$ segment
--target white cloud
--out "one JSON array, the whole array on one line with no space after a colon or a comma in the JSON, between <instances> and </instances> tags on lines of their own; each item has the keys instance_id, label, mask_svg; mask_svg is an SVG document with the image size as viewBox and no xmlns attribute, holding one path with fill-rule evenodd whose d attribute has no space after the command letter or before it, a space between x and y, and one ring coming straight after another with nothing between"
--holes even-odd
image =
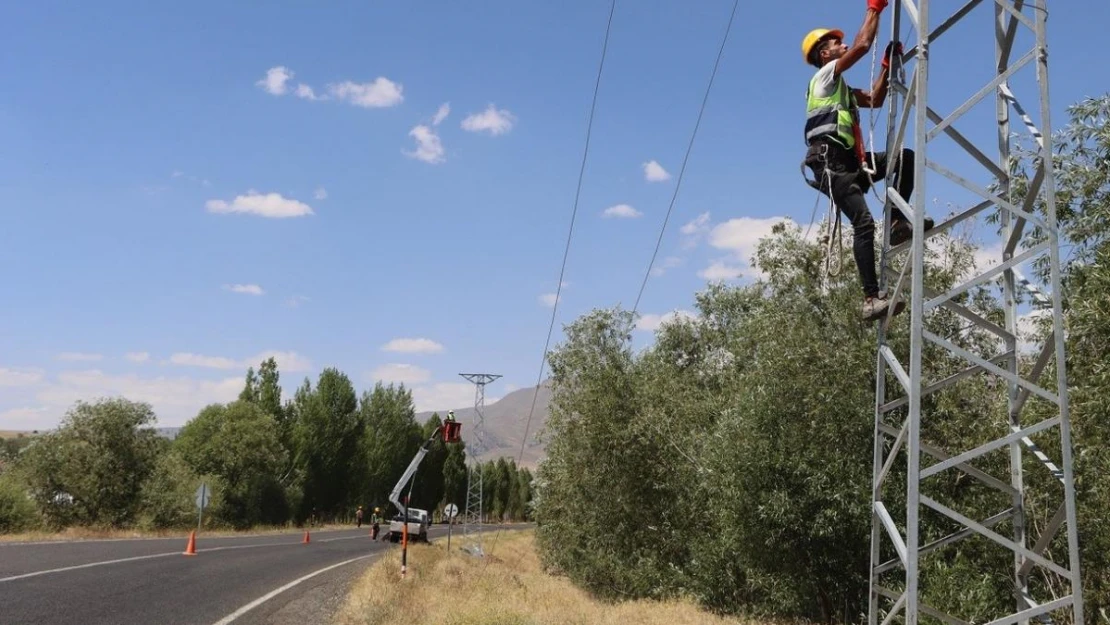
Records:
<instances>
[{"instance_id":1,"label":"white cloud","mask_svg":"<svg viewBox=\"0 0 1110 625\"><path fill-rule=\"evenodd\" d=\"M275 66L268 70L265 77L254 84L262 88L272 95L282 95L287 92L286 83L293 77L294 73L284 66Z\"/></svg>"},{"instance_id":2,"label":"white cloud","mask_svg":"<svg viewBox=\"0 0 1110 625\"><path fill-rule=\"evenodd\" d=\"M206 201L206 207L209 212L219 214L243 213L256 215L268 218L283 218L298 217L315 214L313 209L308 205L296 200L285 198L277 193L261 194L251 189L246 195L237 195L231 203L219 199Z\"/></svg>"},{"instance_id":3,"label":"white cloud","mask_svg":"<svg viewBox=\"0 0 1110 625\"><path fill-rule=\"evenodd\" d=\"M739 279L750 272L750 259L756 250L761 239L769 235L775 225L790 220L785 217L755 218L746 217L734 218L709 228L709 212L702 214L682 227L681 232L689 238L685 247L696 245L696 239L708 231L709 244L713 247L731 252L730 256L713 260L708 266L698 271L697 275L701 278L710 281L723 281Z\"/></svg>"},{"instance_id":4,"label":"white cloud","mask_svg":"<svg viewBox=\"0 0 1110 625\"><path fill-rule=\"evenodd\" d=\"M384 384L395 383L410 386L426 382L431 379L431 372L421 367L409 364L387 364L378 367L370 373L370 380L375 383L380 381Z\"/></svg>"},{"instance_id":5,"label":"white cloud","mask_svg":"<svg viewBox=\"0 0 1110 625\"><path fill-rule=\"evenodd\" d=\"M381 348L383 351L387 351L405 353L438 353L444 351L444 346L428 338L398 338L390 341Z\"/></svg>"},{"instance_id":6,"label":"white cloud","mask_svg":"<svg viewBox=\"0 0 1110 625\"><path fill-rule=\"evenodd\" d=\"M697 275L702 278L709 281L713 281L732 280L741 277L744 273L744 269L738 266L727 264L719 260L713 262L706 268L698 271Z\"/></svg>"},{"instance_id":7,"label":"white cloud","mask_svg":"<svg viewBox=\"0 0 1110 625\"><path fill-rule=\"evenodd\" d=\"M129 352L125 354L125 358L131 362L140 363L148 361L151 355L147 352Z\"/></svg>"},{"instance_id":8,"label":"white cloud","mask_svg":"<svg viewBox=\"0 0 1110 625\"><path fill-rule=\"evenodd\" d=\"M761 239L770 235L773 228L778 224L792 220L785 217L755 218L742 217L731 219L712 228L709 233L709 242L711 246L731 252L730 257L713 261L710 266L698 272L699 277L710 281L735 279L749 273L750 259L754 254Z\"/></svg>"},{"instance_id":9,"label":"white cloud","mask_svg":"<svg viewBox=\"0 0 1110 625\"><path fill-rule=\"evenodd\" d=\"M745 258L753 253L758 245L759 240L771 234L771 230L776 225L789 219L784 217L758 218L741 217L731 219L714 227L710 233L710 243L713 247L734 251L740 258Z\"/></svg>"},{"instance_id":10,"label":"white cloud","mask_svg":"<svg viewBox=\"0 0 1110 625\"><path fill-rule=\"evenodd\" d=\"M306 296L299 295L295 295L286 299L285 302L287 306L295 308L302 304L311 300Z\"/></svg>"},{"instance_id":11,"label":"white cloud","mask_svg":"<svg viewBox=\"0 0 1110 625\"><path fill-rule=\"evenodd\" d=\"M448 383L437 383L429 385L412 387L412 393L416 411L420 412L429 411L443 411L473 406L475 394L475 388L473 384L465 382L452 382ZM491 403L493 398L487 396L486 401L487 406Z\"/></svg>"},{"instance_id":12,"label":"white cloud","mask_svg":"<svg viewBox=\"0 0 1110 625\"><path fill-rule=\"evenodd\" d=\"M685 249L692 249L697 247L703 236L709 232L710 212L703 212L695 218L683 225L680 229L682 236L681 248Z\"/></svg>"},{"instance_id":13,"label":"white cloud","mask_svg":"<svg viewBox=\"0 0 1110 625\"><path fill-rule=\"evenodd\" d=\"M669 180L671 176L657 161L653 160L642 164L646 181L655 182Z\"/></svg>"},{"instance_id":14,"label":"white cloud","mask_svg":"<svg viewBox=\"0 0 1110 625\"><path fill-rule=\"evenodd\" d=\"M432 164L444 163L444 155L445 151L438 135L429 127L425 125L417 125L410 130L409 135L416 140L416 151L403 151L404 155Z\"/></svg>"},{"instance_id":15,"label":"white cloud","mask_svg":"<svg viewBox=\"0 0 1110 625\"><path fill-rule=\"evenodd\" d=\"M262 296L265 292L258 284L226 284L221 288L235 293L252 295L257 296Z\"/></svg>"},{"instance_id":16,"label":"white cloud","mask_svg":"<svg viewBox=\"0 0 1110 625\"><path fill-rule=\"evenodd\" d=\"M539 296L538 298L541 304L547 307L553 307L556 305L557 301L561 300L561 296L558 296L554 293L546 293Z\"/></svg>"},{"instance_id":17,"label":"white cloud","mask_svg":"<svg viewBox=\"0 0 1110 625\"><path fill-rule=\"evenodd\" d=\"M0 424L4 425L4 429L23 431L43 430L52 429L60 420L61 415L45 407L19 407L0 412Z\"/></svg>"},{"instance_id":18,"label":"white cloud","mask_svg":"<svg viewBox=\"0 0 1110 625\"><path fill-rule=\"evenodd\" d=\"M480 113L471 114L462 120L461 127L465 130L473 132L480 132L485 131L495 136L503 134L511 130L516 118L510 111L503 109L499 110L491 103L486 110Z\"/></svg>"},{"instance_id":19,"label":"white cloud","mask_svg":"<svg viewBox=\"0 0 1110 625\"><path fill-rule=\"evenodd\" d=\"M696 319L696 314L687 310L678 309L664 314L643 314L636 324L636 329L643 331L653 331L657 330L664 324L671 323L679 319Z\"/></svg>"},{"instance_id":20,"label":"white cloud","mask_svg":"<svg viewBox=\"0 0 1110 625\"><path fill-rule=\"evenodd\" d=\"M684 259L676 256L668 256L654 266L651 271L651 276L658 277L664 275L667 270L680 266Z\"/></svg>"},{"instance_id":21,"label":"white cloud","mask_svg":"<svg viewBox=\"0 0 1110 625\"><path fill-rule=\"evenodd\" d=\"M240 369L244 371L249 367L258 368L261 362L271 357L275 358L280 371L297 372L309 371L312 367L311 361L295 352L268 350L253 356L239 360L221 356L210 356L186 352L173 353L167 362L174 365L227 370Z\"/></svg>"},{"instance_id":22,"label":"white cloud","mask_svg":"<svg viewBox=\"0 0 1110 625\"><path fill-rule=\"evenodd\" d=\"M373 82L363 83L356 83L350 80L328 86L329 92L338 99L363 108L381 108L390 107L400 104L403 100L403 86L384 77L378 77Z\"/></svg>"},{"instance_id":23,"label":"white cloud","mask_svg":"<svg viewBox=\"0 0 1110 625\"><path fill-rule=\"evenodd\" d=\"M317 95L312 87L303 83L298 85L295 91L295 95L300 98L314 101L319 100L327 99L327 96Z\"/></svg>"},{"instance_id":24,"label":"white cloud","mask_svg":"<svg viewBox=\"0 0 1110 625\"><path fill-rule=\"evenodd\" d=\"M0 387L21 387L32 386L41 382L44 378L44 371L37 369L22 369L0 368Z\"/></svg>"},{"instance_id":25,"label":"white cloud","mask_svg":"<svg viewBox=\"0 0 1110 625\"><path fill-rule=\"evenodd\" d=\"M292 92L296 97L312 101L325 101L333 98L364 108L381 108L395 106L403 101L403 86L384 77L378 77L373 82L359 83L350 80L327 85L326 93L317 93L313 86L299 82ZM283 66L276 66L267 71L266 76L255 84L274 96L282 96L291 92L288 85L295 75L293 71Z\"/></svg>"},{"instance_id":26,"label":"white cloud","mask_svg":"<svg viewBox=\"0 0 1110 625\"><path fill-rule=\"evenodd\" d=\"M603 211L603 216L607 218L634 218L642 216L642 212L627 204L620 204L609 207Z\"/></svg>"},{"instance_id":27,"label":"white cloud","mask_svg":"<svg viewBox=\"0 0 1110 625\"><path fill-rule=\"evenodd\" d=\"M443 122L450 113L450 107L449 103L445 103L440 106L435 115L432 121L432 126L436 126Z\"/></svg>"},{"instance_id":28,"label":"white cloud","mask_svg":"<svg viewBox=\"0 0 1110 625\"><path fill-rule=\"evenodd\" d=\"M92 401L101 397L123 396L130 400L150 403L158 417L158 425L179 425L194 417L200 409L211 403L232 401L237 397L243 386L242 375L216 380L202 380L185 377L141 377L135 374L113 375L96 370L62 372L35 396L42 406L24 410L20 415L42 430L59 424L65 412L79 400Z\"/></svg>"},{"instance_id":29,"label":"white cloud","mask_svg":"<svg viewBox=\"0 0 1110 625\"><path fill-rule=\"evenodd\" d=\"M90 361L100 361L104 357L100 354L94 353L70 352L65 352L58 354L57 359L63 361L75 362Z\"/></svg>"},{"instance_id":30,"label":"white cloud","mask_svg":"<svg viewBox=\"0 0 1110 625\"><path fill-rule=\"evenodd\" d=\"M253 366L257 369L263 361L273 357L277 363L280 371L287 372L304 372L312 369L312 362L307 358L293 351L289 351L267 350L256 355L245 359L242 366Z\"/></svg>"},{"instance_id":31,"label":"white cloud","mask_svg":"<svg viewBox=\"0 0 1110 625\"><path fill-rule=\"evenodd\" d=\"M184 352L179 352L171 355L169 362L176 365L221 369L235 369L240 367L240 363L233 359L224 357L210 356Z\"/></svg>"},{"instance_id":32,"label":"white cloud","mask_svg":"<svg viewBox=\"0 0 1110 625\"><path fill-rule=\"evenodd\" d=\"M680 230L682 234L689 235L693 235L706 232L708 229L708 225L710 218L710 212L704 212L689 222L683 225Z\"/></svg>"},{"instance_id":33,"label":"white cloud","mask_svg":"<svg viewBox=\"0 0 1110 625\"><path fill-rule=\"evenodd\" d=\"M328 196L326 189L322 187L320 187L315 190L314 195L314 199L319 200L325 200Z\"/></svg>"}]
</instances>

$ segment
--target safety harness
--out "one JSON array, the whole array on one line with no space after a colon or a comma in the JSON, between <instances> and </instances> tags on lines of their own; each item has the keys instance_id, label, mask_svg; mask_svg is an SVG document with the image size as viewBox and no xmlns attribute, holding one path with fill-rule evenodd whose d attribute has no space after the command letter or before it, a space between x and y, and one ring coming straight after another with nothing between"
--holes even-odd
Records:
<instances>
[{"instance_id":1,"label":"safety harness","mask_svg":"<svg viewBox=\"0 0 1110 625\"><path fill-rule=\"evenodd\" d=\"M829 141L855 154L862 169L872 183L868 186L874 190L875 170L873 161L869 163L865 155L862 133L858 118L858 104L853 93L842 76L838 76L833 93L826 97L814 97L815 75L811 80L806 94L807 102L807 117L805 129L805 140L808 147L806 155L800 165L800 170L806 183L818 192L806 237L813 224L821 193L827 193L829 200L827 216L827 234L823 236L821 241L825 246L825 278L837 277L844 266L844 257L838 210L832 197L832 174L828 166ZM822 180L810 180L806 173L807 167L822 172ZM872 45L871 73L873 85L878 50ZM871 143L874 143L874 119L873 113L870 126ZM833 268L834 242L836 247L836 269Z\"/></svg>"}]
</instances>

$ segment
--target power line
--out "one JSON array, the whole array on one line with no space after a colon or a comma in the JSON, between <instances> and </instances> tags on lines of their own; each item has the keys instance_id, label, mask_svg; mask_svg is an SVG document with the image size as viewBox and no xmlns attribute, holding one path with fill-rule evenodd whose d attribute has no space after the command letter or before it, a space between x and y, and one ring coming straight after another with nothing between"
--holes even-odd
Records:
<instances>
[{"instance_id":1,"label":"power line","mask_svg":"<svg viewBox=\"0 0 1110 625\"><path fill-rule=\"evenodd\" d=\"M731 29L738 6L740 0L735 0L732 9L703 98L699 111L676 182L675 188L662 225L650 262L646 271L632 310L634 318L660 248L663 237L678 195L679 190L699 127L705 110L708 99Z\"/></svg>"},{"instance_id":2,"label":"power line","mask_svg":"<svg viewBox=\"0 0 1110 625\"><path fill-rule=\"evenodd\" d=\"M588 120L584 147L573 205L570 225L563 257L549 326L541 360L534 394L516 464L521 463L537 401L545 364L555 323L568 256L576 218L592 131L593 122L602 73L606 57L613 15L615 11L616 0L612 0L606 28L602 51L597 73Z\"/></svg>"},{"instance_id":3,"label":"power line","mask_svg":"<svg viewBox=\"0 0 1110 625\"><path fill-rule=\"evenodd\" d=\"M557 313L563 281L579 203L595 113L601 78L606 58L613 17L617 0L612 0L606 26L605 35L588 117L584 146L573 205L571 219L562 261L551 318L540 363L539 372L517 460L518 467L521 465L531 423L533 418L543 374ZM491 552L496 545L502 529L498 528L492 541ZM483 568L483 573L488 563L488 559Z\"/></svg>"}]
</instances>

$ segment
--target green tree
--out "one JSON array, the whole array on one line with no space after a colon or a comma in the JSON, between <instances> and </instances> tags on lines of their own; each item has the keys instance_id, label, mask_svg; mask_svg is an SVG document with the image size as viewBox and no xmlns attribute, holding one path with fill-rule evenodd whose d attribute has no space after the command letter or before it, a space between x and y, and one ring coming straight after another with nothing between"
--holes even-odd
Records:
<instances>
[{"instance_id":1,"label":"green tree","mask_svg":"<svg viewBox=\"0 0 1110 625\"><path fill-rule=\"evenodd\" d=\"M1110 424L1105 416L1110 413L1110 369L1105 364L1110 349L1110 201L1110 93L1081 100L1068 108L1068 121L1052 138L1057 191L1055 198L1064 259L1063 272L1064 319L1068 354L1068 377L1074 452L1074 470L1086 613L1092 617L1110 615L1110 580L1105 573L1110 567L1110 520L1104 512L1110 508L1110 484L1104 477L1110 473ZM1031 522L1034 527L1044 528L1055 511L1050 505L1034 506ZM1066 562L1067 546L1061 531L1047 550L1052 559ZM1032 171L1016 170L1015 194L1019 203L1024 199ZM1052 587L1056 593L1068 592L1054 577L1037 570L1038 582ZM1048 281L1049 265L1042 260L1034 268L1042 283ZM1054 380L1057 372L1054 359L1042 376L1042 381ZM1029 243L1043 241L1046 235L1039 227L1033 227ZM1032 463L1026 474L1034 478L1043 477L1043 468ZM1031 401L1032 419L1051 416L1035 410L1045 405ZM1043 341L1050 329L1042 322L1035 334ZM1061 458L1057 444L1044 449L1051 457ZM1041 199L1034 206L1042 216L1047 216L1047 207Z\"/></svg>"},{"instance_id":2,"label":"green tree","mask_svg":"<svg viewBox=\"0 0 1110 625\"><path fill-rule=\"evenodd\" d=\"M13 533L35 529L41 520L25 484L10 473L6 474L0 474L0 534Z\"/></svg>"},{"instance_id":3,"label":"green tree","mask_svg":"<svg viewBox=\"0 0 1110 625\"><path fill-rule=\"evenodd\" d=\"M270 357L261 363L259 374L257 401L263 411L275 417L278 422L283 422L283 411L281 398L282 392L279 382L280 376L277 363L275 357Z\"/></svg>"},{"instance_id":4,"label":"green tree","mask_svg":"<svg viewBox=\"0 0 1110 625\"><path fill-rule=\"evenodd\" d=\"M198 476L178 450L172 450L159 456L151 473L143 484L141 495L141 511L138 522L139 526L148 529L159 529L196 527L198 512L195 502L195 493L202 481L206 483L211 494L204 515L205 527L212 527L230 514L221 508L227 485L216 475Z\"/></svg>"},{"instance_id":5,"label":"green tree","mask_svg":"<svg viewBox=\"0 0 1110 625\"><path fill-rule=\"evenodd\" d=\"M372 391L364 392L359 407L360 416L365 426L360 455L363 497L374 505L381 506L384 513L389 508L388 495L411 461L423 439L421 426L415 421L415 410L410 390L401 385L384 385L377 383ZM414 496L418 492L413 486Z\"/></svg>"},{"instance_id":6,"label":"green tree","mask_svg":"<svg viewBox=\"0 0 1110 625\"><path fill-rule=\"evenodd\" d=\"M258 380L253 367L249 367L246 376L244 387L239 396L239 401L254 402L258 402Z\"/></svg>"},{"instance_id":7,"label":"green tree","mask_svg":"<svg viewBox=\"0 0 1110 625\"><path fill-rule=\"evenodd\" d=\"M438 509L443 502L445 489L444 482L444 473L448 450L441 431L429 448L416 475L416 484L414 494L414 506L431 511ZM422 426L422 438L425 442L443 425L438 413L433 413Z\"/></svg>"},{"instance_id":8,"label":"green tree","mask_svg":"<svg viewBox=\"0 0 1110 625\"><path fill-rule=\"evenodd\" d=\"M297 452L297 466L302 476L303 497L301 507L301 518L307 517L314 508L321 515L337 515L350 504L354 497L355 473L359 471L358 448L364 429L364 423L358 410L358 402L354 388L347 376L335 368L326 368L320 375L314 390L307 379L295 396L293 406L294 417L293 438Z\"/></svg>"},{"instance_id":9,"label":"green tree","mask_svg":"<svg viewBox=\"0 0 1110 625\"><path fill-rule=\"evenodd\" d=\"M289 510L284 491L277 480L286 465L285 450L280 446L273 416L265 413L254 403L239 400L226 405L214 404L205 408L192 420L184 426L174 444L174 450L179 453L195 475L215 475L222 481L221 496L221 519L230 525L241 528L253 525L282 523L288 518Z\"/></svg>"},{"instance_id":10,"label":"green tree","mask_svg":"<svg viewBox=\"0 0 1110 625\"><path fill-rule=\"evenodd\" d=\"M447 450L442 472L444 488L444 503L453 503L458 507L460 516L465 512L468 486L468 471L466 459L465 443L461 442L447 444Z\"/></svg>"},{"instance_id":11,"label":"green tree","mask_svg":"<svg viewBox=\"0 0 1110 625\"><path fill-rule=\"evenodd\" d=\"M149 426L156 418L149 404L113 398L99 400L93 403L79 402L69 410L58 429L37 437L20 455L18 469L25 477L40 511L52 526L62 526L72 523L121 527L130 524L138 511L140 487L153 468L156 458L166 445Z\"/></svg>"},{"instance_id":12,"label":"green tree","mask_svg":"<svg viewBox=\"0 0 1110 625\"><path fill-rule=\"evenodd\" d=\"M760 244L754 263L766 276L761 282L732 288L716 285L697 295L697 319L664 324L651 346L633 357L629 344L630 317L624 311L593 311L566 327L566 340L551 353L553 400L548 423L548 457L539 470L535 514L543 561L593 592L609 597L692 595L714 609L831 621L866 610L874 388L874 337L858 320L859 285L849 271L822 287L822 251L783 225ZM1004 406L984 382L973 380L930 398L923 438L959 443L979 439L1005 417ZM973 619L1008 601L1004 580L978 578L965 563L983 547L969 542L928 566L952 568L925 592L927 602L940 606L962 605ZM946 291L969 266L973 250L958 239L940 237L940 251L930 254L929 286ZM985 519L996 502L958 480L936 480L934 498ZM930 318L929 330L980 354L990 349L990 338L945 310ZM942 378L967 366L940 349L925 350L931 372ZM960 297L963 304L997 317L985 292L974 289ZM909 349L904 325L893 327L891 346L900 355ZM930 521L925 528L926 539L938 538L948 529ZM986 462L982 468L997 471L1002 464ZM897 468L890 480L905 480Z\"/></svg>"}]
</instances>

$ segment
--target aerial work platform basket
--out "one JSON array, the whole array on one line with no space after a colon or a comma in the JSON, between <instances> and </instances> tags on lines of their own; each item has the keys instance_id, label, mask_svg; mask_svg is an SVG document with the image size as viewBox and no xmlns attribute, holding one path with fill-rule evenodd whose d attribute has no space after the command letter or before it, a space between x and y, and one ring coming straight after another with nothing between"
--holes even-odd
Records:
<instances>
[{"instance_id":1,"label":"aerial work platform basket","mask_svg":"<svg viewBox=\"0 0 1110 625\"><path fill-rule=\"evenodd\" d=\"M461 423L453 420L444 421L443 426L443 439L445 443L458 443L461 439Z\"/></svg>"}]
</instances>

